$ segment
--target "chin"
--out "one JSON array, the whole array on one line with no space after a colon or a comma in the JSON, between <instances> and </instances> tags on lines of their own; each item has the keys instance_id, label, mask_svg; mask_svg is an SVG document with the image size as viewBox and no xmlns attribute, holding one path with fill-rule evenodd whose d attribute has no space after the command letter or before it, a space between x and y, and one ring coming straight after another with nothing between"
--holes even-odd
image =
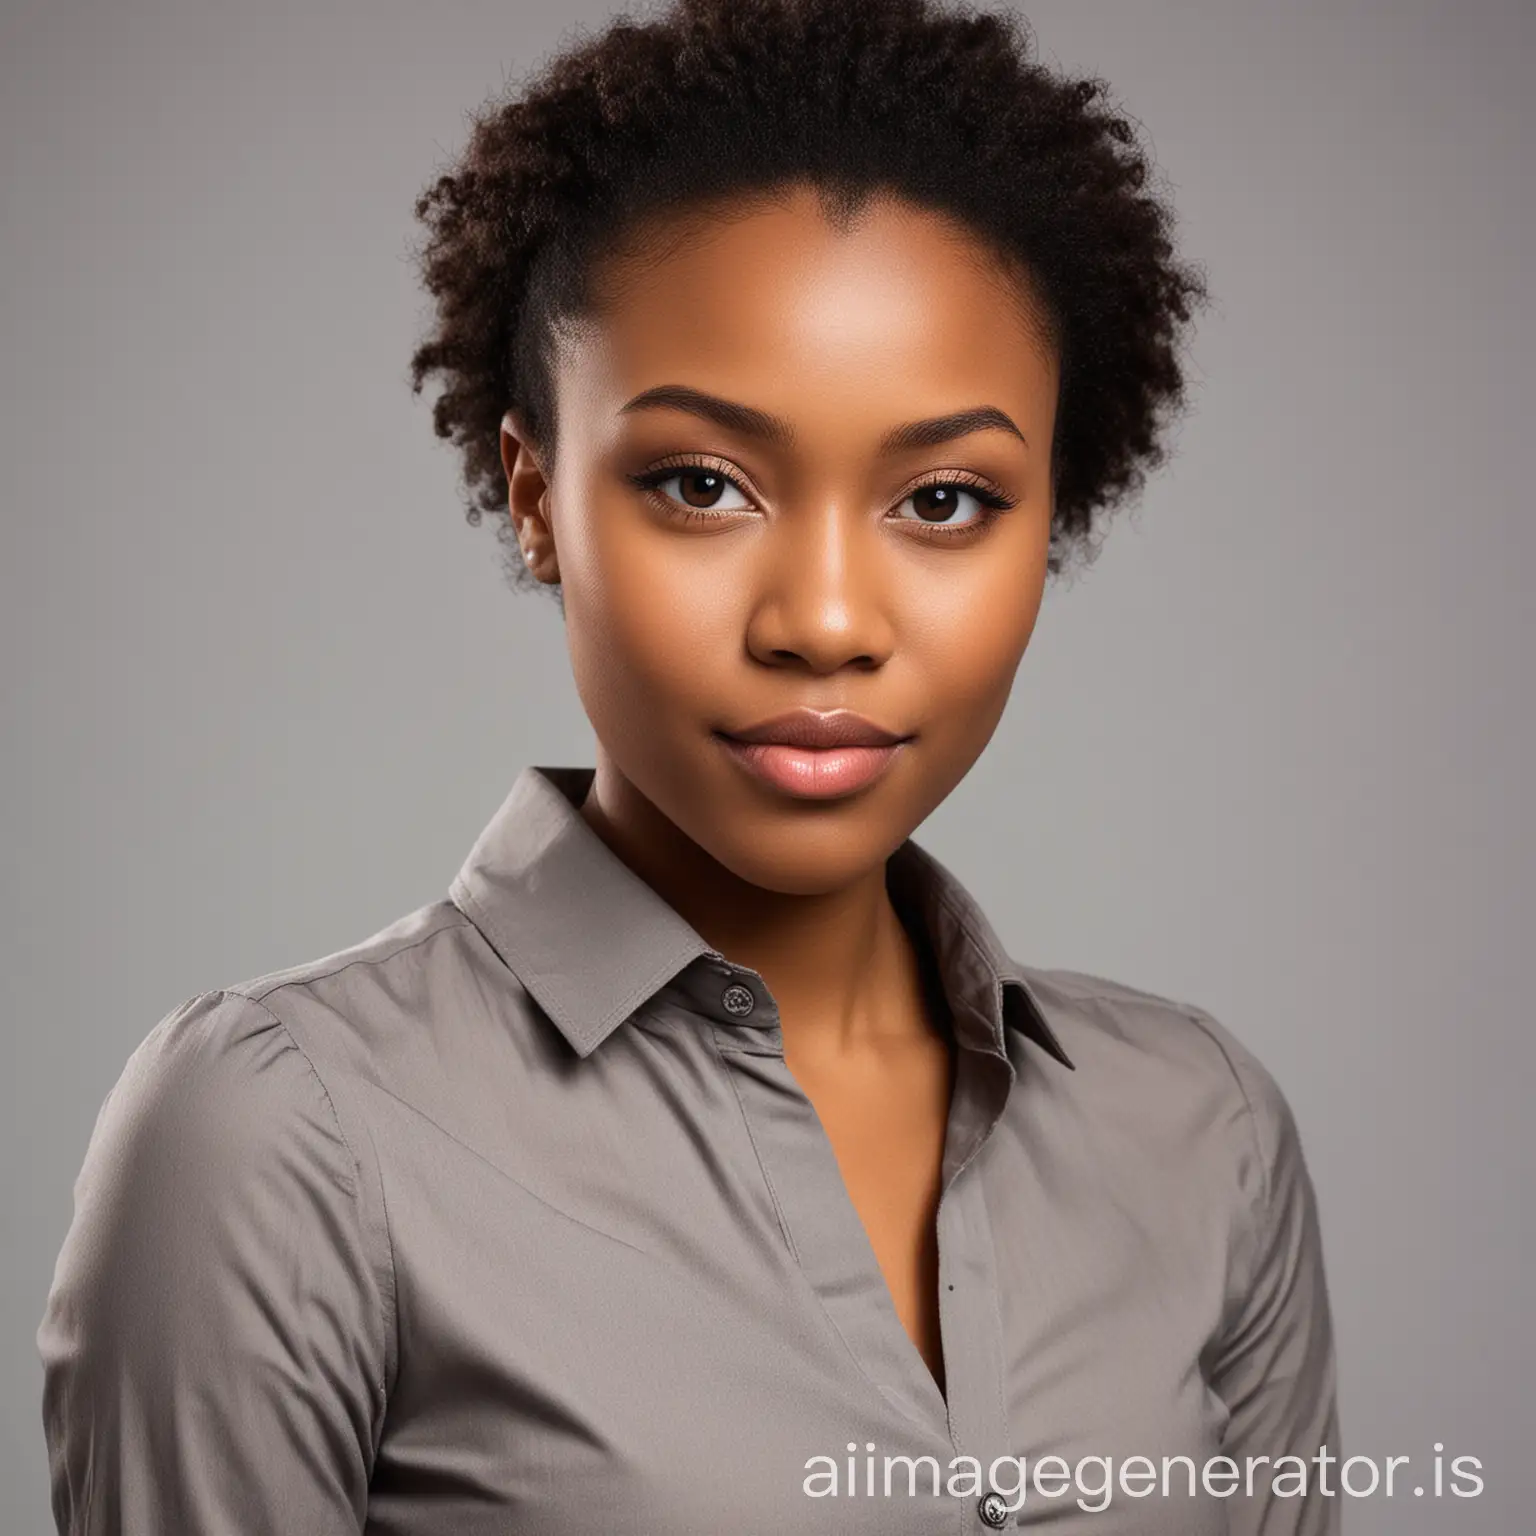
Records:
<instances>
[{"instance_id":1,"label":"chin","mask_svg":"<svg viewBox=\"0 0 1536 1536\"><path fill-rule=\"evenodd\" d=\"M884 860L881 856L842 862L790 859L731 861L727 865L740 880L760 889L788 896L813 896L826 894L846 888Z\"/></svg>"},{"instance_id":2,"label":"chin","mask_svg":"<svg viewBox=\"0 0 1536 1536\"><path fill-rule=\"evenodd\" d=\"M696 840L722 865L746 883L785 895L817 895L844 888L883 863L907 835L903 824L894 824L887 814L852 816L849 802L820 802L763 818L748 817Z\"/></svg>"}]
</instances>

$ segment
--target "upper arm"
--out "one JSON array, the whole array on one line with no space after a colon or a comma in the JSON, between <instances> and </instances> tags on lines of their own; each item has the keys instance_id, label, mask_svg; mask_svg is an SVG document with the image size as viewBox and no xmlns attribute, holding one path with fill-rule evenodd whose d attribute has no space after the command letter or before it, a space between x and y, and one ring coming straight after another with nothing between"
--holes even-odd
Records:
<instances>
[{"instance_id":1,"label":"upper arm","mask_svg":"<svg viewBox=\"0 0 1536 1536\"><path fill-rule=\"evenodd\" d=\"M1242 1481L1228 1502L1232 1536L1330 1536L1339 1529L1340 1503L1336 1461L1326 1480L1333 1496L1319 1494L1318 1452L1339 1456L1334 1343L1316 1196L1291 1108L1274 1078L1249 1054L1236 1046L1231 1055L1248 1106L1262 1178L1240 1221L1236 1290L1210 1365L1209 1383L1229 1412L1221 1453L1236 1462ZM1245 1496L1249 1457L1255 1458L1252 1499ZM1305 1471L1305 1494L1286 1494L1299 1486L1297 1471Z\"/></svg>"},{"instance_id":2,"label":"upper arm","mask_svg":"<svg viewBox=\"0 0 1536 1536\"><path fill-rule=\"evenodd\" d=\"M74 1216L59 1256L37 1340L44 1367L43 1411L56 1524L71 1536L111 1532L299 1531L328 1536L362 1529L386 1372L386 1333L376 1253L361 1208L361 1175L325 1087L286 1029L258 1004L234 994L209 992L164 1018L133 1056L101 1109L74 1191Z\"/></svg>"}]
</instances>

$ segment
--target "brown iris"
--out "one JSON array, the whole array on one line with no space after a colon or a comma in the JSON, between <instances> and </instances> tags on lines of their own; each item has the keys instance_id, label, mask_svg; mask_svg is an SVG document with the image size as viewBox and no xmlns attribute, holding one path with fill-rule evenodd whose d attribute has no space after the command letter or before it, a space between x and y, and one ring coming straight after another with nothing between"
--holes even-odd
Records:
<instances>
[{"instance_id":1,"label":"brown iris","mask_svg":"<svg viewBox=\"0 0 1536 1536\"><path fill-rule=\"evenodd\" d=\"M678 478L683 500L692 506L707 507L712 506L727 484L725 478L716 472L705 469L694 469L681 472Z\"/></svg>"},{"instance_id":2,"label":"brown iris","mask_svg":"<svg viewBox=\"0 0 1536 1536\"><path fill-rule=\"evenodd\" d=\"M929 520L939 521L953 513L956 509L960 492L956 486L941 483L928 485L913 493L910 498L920 515Z\"/></svg>"}]
</instances>

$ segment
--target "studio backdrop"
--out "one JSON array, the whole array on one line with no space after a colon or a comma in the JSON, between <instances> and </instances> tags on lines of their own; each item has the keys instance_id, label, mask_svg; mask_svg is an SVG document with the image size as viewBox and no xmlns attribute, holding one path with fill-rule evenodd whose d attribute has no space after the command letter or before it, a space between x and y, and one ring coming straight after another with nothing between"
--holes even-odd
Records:
<instances>
[{"instance_id":1,"label":"studio backdrop","mask_svg":"<svg viewBox=\"0 0 1536 1536\"><path fill-rule=\"evenodd\" d=\"M1191 403L1168 463L1110 527L1096 563L1051 588L1002 725L970 776L917 836L967 881L1021 961L1100 974L1211 1010L1269 1066L1293 1106L1318 1193L1337 1339L1341 1422L1347 1453L1386 1459L1479 1458L1477 1497L1373 1493L1347 1501L1354 1536L1529 1530L1534 1409L1532 941L1536 519L1530 493L1535 10L1515 0L1369 0L1277 5L1039 0L1027 10L1044 61L1104 78L1146 131L1212 295L1190 354ZM428 312L411 259L413 198L464 141L468 111L610 8L565 0L235 5L231 0L9 0L0 24L0 584L4 717L0 1350L0 1529L50 1529L36 1331L96 1112L135 1045L181 999L346 945L445 891L467 848L525 764L592 761L555 604L508 591L490 527L465 523L456 462L406 378Z\"/></svg>"}]
</instances>

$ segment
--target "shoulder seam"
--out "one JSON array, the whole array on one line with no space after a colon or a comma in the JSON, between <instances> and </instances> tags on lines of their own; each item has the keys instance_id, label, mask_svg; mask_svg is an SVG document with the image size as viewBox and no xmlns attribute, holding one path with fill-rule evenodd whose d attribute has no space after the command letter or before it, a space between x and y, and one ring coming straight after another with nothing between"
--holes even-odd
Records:
<instances>
[{"instance_id":1,"label":"shoulder seam","mask_svg":"<svg viewBox=\"0 0 1536 1536\"><path fill-rule=\"evenodd\" d=\"M1122 992L1139 1002L1188 1017L1194 1005L1127 986ZM1121 991L1090 988L1076 994L1087 1001L1112 1001L1121 1000ZM1025 967L1014 961L1017 968L1045 977L1048 981L1052 976L1067 975L1082 977L1084 973L1055 968L1031 966Z\"/></svg>"},{"instance_id":2,"label":"shoulder seam","mask_svg":"<svg viewBox=\"0 0 1536 1536\"><path fill-rule=\"evenodd\" d=\"M232 988L224 990L260 1005L264 999L287 987L309 985L332 977L355 965L364 964L383 964L451 930L474 925L455 907L453 918L420 937L378 956L352 958L330 970L311 975L294 975L290 972L279 972L278 978L257 995Z\"/></svg>"}]
</instances>

